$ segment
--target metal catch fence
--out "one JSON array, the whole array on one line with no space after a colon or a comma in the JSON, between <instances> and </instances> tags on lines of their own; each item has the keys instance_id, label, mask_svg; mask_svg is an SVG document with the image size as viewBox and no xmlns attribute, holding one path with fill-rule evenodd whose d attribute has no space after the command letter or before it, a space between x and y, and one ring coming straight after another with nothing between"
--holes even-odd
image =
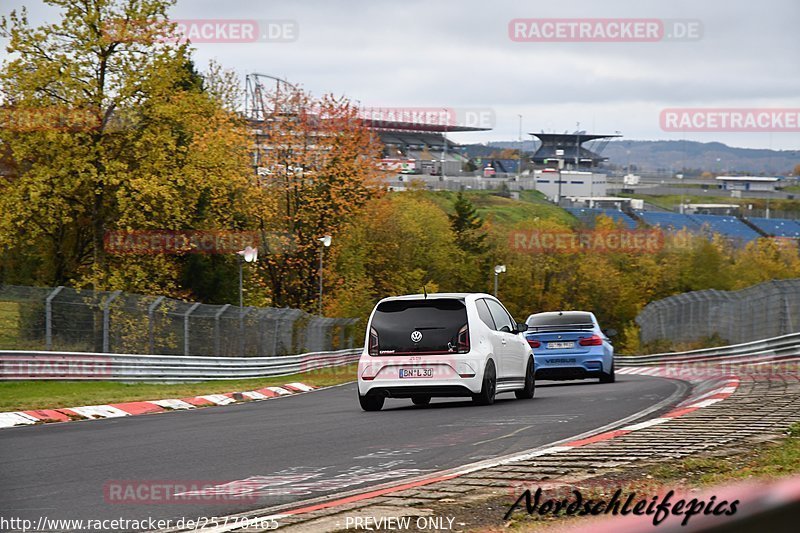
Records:
<instances>
[{"instance_id":1,"label":"metal catch fence","mask_svg":"<svg viewBox=\"0 0 800 533\"><path fill-rule=\"evenodd\" d=\"M362 335L356 319L327 318L313 315L297 309L244 307L187 302L160 296L147 296L116 291L78 290L66 287L48 288L0 285L0 349L175 355L199 355L229 357L270 356L348 349L361 342Z\"/></svg>"},{"instance_id":2,"label":"metal catch fence","mask_svg":"<svg viewBox=\"0 0 800 533\"><path fill-rule=\"evenodd\" d=\"M717 336L723 341L735 344L784 335L800 331L800 278L766 282L737 291L703 290L676 295L648 304L637 317L636 321L640 328L640 338L644 344L664 339L674 342L692 342Z\"/></svg>"}]
</instances>

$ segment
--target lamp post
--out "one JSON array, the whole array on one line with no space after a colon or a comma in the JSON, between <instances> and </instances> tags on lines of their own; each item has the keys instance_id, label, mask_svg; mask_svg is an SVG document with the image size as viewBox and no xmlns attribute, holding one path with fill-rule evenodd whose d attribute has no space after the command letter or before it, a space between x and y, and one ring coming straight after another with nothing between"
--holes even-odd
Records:
<instances>
[{"instance_id":1,"label":"lamp post","mask_svg":"<svg viewBox=\"0 0 800 533\"><path fill-rule=\"evenodd\" d=\"M560 206L561 201L562 189L562 170L564 167L565 162L564 155L564 150L558 149L557 148L556 153L558 165L558 181L556 201L556 205Z\"/></svg>"},{"instance_id":2,"label":"lamp post","mask_svg":"<svg viewBox=\"0 0 800 533\"><path fill-rule=\"evenodd\" d=\"M522 115L518 113L519 121L519 127L518 138L519 144L518 159L517 178L519 182L521 174L522 156L523 152L522 133Z\"/></svg>"},{"instance_id":3,"label":"lamp post","mask_svg":"<svg viewBox=\"0 0 800 533\"><path fill-rule=\"evenodd\" d=\"M257 261L258 252L257 248L253 248L248 245L245 249L237 252L240 257L239 264L239 305L240 309L243 308L243 262L252 263Z\"/></svg>"},{"instance_id":4,"label":"lamp post","mask_svg":"<svg viewBox=\"0 0 800 533\"><path fill-rule=\"evenodd\" d=\"M322 316L323 302L323 255L325 247L330 247L332 239L331 235L326 235L318 239L322 245L320 248L319 271L319 297L318 295L319 303L318 301L319 316Z\"/></svg>"},{"instance_id":5,"label":"lamp post","mask_svg":"<svg viewBox=\"0 0 800 533\"><path fill-rule=\"evenodd\" d=\"M445 129L442 136L443 144L442 149L441 170L440 175L443 182L445 179L445 167L446 147L447 149L446 142L447 142L446 135L449 124L449 115L447 109L443 109L446 118Z\"/></svg>"},{"instance_id":6,"label":"lamp post","mask_svg":"<svg viewBox=\"0 0 800 533\"><path fill-rule=\"evenodd\" d=\"M496 265L494 268L494 296L497 297L498 291L498 278L500 273L506 273L506 265Z\"/></svg>"},{"instance_id":7,"label":"lamp post","mask_svg":"<svg viewBox=\"0 0 800 533\"><path fill-rule=\"evenodd\" d=\"M245 336L244 331L243 293L243 262L252 263L257 262L258 249L248 246L245 249L237 252L240 257L239 262L239 341L239 349L240 355L244 355L245 348L244 343Z\"/></svg>"}]
</instances>

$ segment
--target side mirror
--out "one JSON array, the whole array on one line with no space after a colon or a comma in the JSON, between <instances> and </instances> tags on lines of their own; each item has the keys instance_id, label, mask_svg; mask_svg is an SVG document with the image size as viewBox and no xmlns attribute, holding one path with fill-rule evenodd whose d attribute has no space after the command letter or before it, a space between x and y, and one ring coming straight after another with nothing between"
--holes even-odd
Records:
<instances>
[{"instance_id":1,"label":"side mirror","mask_svg":"<svg viewBox=\"0 0 800 533\"><path fill-rule=\"evenodd\" d=\"M610 328L611 329L604 330L604 334L608 337L613 337L617 335L618 333L616 329Z\"/></svg>"},{"instance_id":2,"label":"side mirror","mask_svg":"<svg viewBox=\"0 0 800 533\"><path fill-rule=\"evenodd\" d=\"M517 333L521 333L526 331L529 329L527 324L525 323L516 323L514 332Z\"/></svg>"}]
</instances>

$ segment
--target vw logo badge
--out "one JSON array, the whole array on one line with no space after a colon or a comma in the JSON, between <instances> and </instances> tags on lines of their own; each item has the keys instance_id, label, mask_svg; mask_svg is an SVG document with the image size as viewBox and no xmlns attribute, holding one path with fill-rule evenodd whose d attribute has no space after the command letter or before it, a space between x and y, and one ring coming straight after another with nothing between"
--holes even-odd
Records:
<instances>
[{"instance_id":1,"label":"vw logo badge","mask_svg":"<svg viewBox=\"0 0 800 533\"><path fill-rule=\"evenodd\" d=\"M411 340L415 343L417 343L421 341L423 336L421 332L416 330L411 333Z\"/></svg>"}]
</instances>

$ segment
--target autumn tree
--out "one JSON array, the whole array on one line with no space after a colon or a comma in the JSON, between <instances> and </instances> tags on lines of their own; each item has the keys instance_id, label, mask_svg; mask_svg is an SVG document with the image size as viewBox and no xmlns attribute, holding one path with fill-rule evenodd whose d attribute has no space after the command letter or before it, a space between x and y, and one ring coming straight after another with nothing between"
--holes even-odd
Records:
<instances>
[{"instance_id":1,"label":"autumn tree","mask_svg":"<svg viewBox=\"0 0 800 533\"><path fill-rule=\"evenodd\" d=\"M471 268L465 260L467 254L458 248L446 213L421 192L397 192L372 201L340 231L339 237L332 247L331 268L334 288L326 309L335 316L352 316L365 318L378 299L388 296L422 292L424 286L429 292L444 291L462 291L466 289L459 280L465 277L465 269Z\"/></svg>"},{"instance_id":2,"label":"autumn tree","mask_svg":"<svg viewBox=\"0 0 800 533\"><path fill-rule=\"evenodd\" d=\"M11 127L0 129L0 142L8 150L17 174L0 182L0 245L11 251L5 258L19 254L36 255L28 282L167 292L180 295L181 258L161 256L111 256L104 247L104 236L108 230L239 228L247 224L247 216L231 206L246 206L248 179L246 131L239 118L226 109L219 96L203 87L208 81L195 71L188 44L177 42L166 13L174 0L46 0L61 10L60 22L32 28L24 9L1 19L0 32L10 40L7 49L11 55L0 71L0 84L6 117L12 117ZM24 118L35 116L38 122L28 125Z\"/></svg>"},{"instance_id":3,"label":"autumn tree","mask_svg":"<svg viewBox=\"0 0 800 533\"><path fill-rule=\"evenodd\" d=\"M456 243L460 248L466 252L474 254L483 254L487 249L485 242L486 238L486 234L483 228L483 221L475 207L463 193L459 192L453 205L454 213L448 216L456 238Z\"/></svg>"},{"instance_id":4,"label":"autumn tree","mask_svg":"<svg viewBox=\"0 0 800 533\"><path fill-rule=\"evenodd\" d=\"M359 119L356 107L346 99L327 95L316 99L299 88L286 91L275 91L266 97L270 113L258 126L261 130L259 160L265 199L258 215L265 242L276 242L258 263L259 273L273 305L314 309L317 292L319 239L326 235L336 238L339 230L366 202L383 192L378 164L382 147L373 132Z\"/></svg>"}]
</instances>

